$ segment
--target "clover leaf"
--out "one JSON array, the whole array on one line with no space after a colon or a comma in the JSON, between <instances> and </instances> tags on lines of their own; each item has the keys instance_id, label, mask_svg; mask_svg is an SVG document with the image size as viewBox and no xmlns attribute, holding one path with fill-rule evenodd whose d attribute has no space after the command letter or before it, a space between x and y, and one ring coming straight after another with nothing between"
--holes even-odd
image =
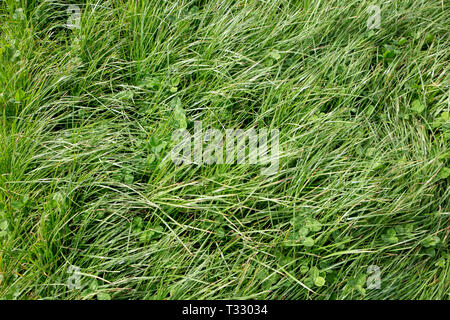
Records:
<instances>
[{"instance_id":1,"label":"clover leaf","mask_svg":"<svg viewBox=\"0 0 450 320\"><path fill-rule=\"evenodd\" d=\"M314 284L319 287L322 287L325 283L325 278L318 276L318 277L314 279Z\"/></svg>"},{"instance_id":2,"label":"clover leaf","mask_svg":"<svg viewBox=\"0 0 450 320\"><path fill-rule=\"evenodd\" d=\"M425 106L418 100L417 99L413 101L411 105L411 110L412 110L416 113L420 114L425 110Z\"/></svg>"},{"instance_id":3,"label":"clover leaf","mask_svg":"<svg viewBox=\"0 0 450 320\"><path fill-rule=\"evenodd\" d=\"M428 248L433 247L440 243L440 238L437 236L429 236L422 241L422 245Z\"/></svg>"},{"instance_id":4,"label":"clover leaf","mask_svg":"<svg viewBox=\"0 0 450 320\"><path fill-rule=\"evenodd\" d=\"M381 236L383 241L387 243L395 244L396 243L399 241L398 237L396 236L396 232L394 228L390 228Z\"/></svg>"},{"instance_id":5,"label":"clover leaf","mask_svg":"<svg viewBox=\"0 0 450 320\"><path fill-rule=\"evenodd\" d=\"M104 292L101 292L97 293L97 299L100 300L111 300L111 297L108 293Z\"/></svg>"}]
</instances>

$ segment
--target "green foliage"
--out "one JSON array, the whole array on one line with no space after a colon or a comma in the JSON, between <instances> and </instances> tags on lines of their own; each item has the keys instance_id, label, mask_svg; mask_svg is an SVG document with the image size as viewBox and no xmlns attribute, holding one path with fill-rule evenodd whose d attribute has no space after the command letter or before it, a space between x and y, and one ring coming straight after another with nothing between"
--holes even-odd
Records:
<instances>
[{"instance_id":1,"label":"green foliage","mask_svg":"<svg viewBox=\"0 0 450 320\"><path fill-rule=\"evenodd\" d=\"M448 211L450 197L448 75L448 9L439 1L393 1L383 3L381 29L367 30L367 6L372 3L354 0L306 1L103 1L79 1L83 23L79 29L66 29L67 8L54 1L0 1L0 299L421 299L449 299ZM280 155L278 172L270 176L261 175L261 164L175 165L170 158L173 131L184 128L193 137L195 121L201 121L204 129L279 129ZM364 283L370 276L366 267L380 266L383 289L368 289ZM79 290L67 287L69 266L82 267Z\"/></svg>"}]
</instances>

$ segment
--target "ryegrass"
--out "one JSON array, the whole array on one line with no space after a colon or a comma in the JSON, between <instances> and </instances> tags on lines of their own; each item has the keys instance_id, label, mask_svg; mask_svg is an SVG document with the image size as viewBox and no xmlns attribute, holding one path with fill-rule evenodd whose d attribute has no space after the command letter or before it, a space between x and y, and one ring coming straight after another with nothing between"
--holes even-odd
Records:
<instances>
[{"instance_id":1,"label":"ryegrass","mask_svg":"<svg viewBox=\"0 0 450 320\"><path fill-rule=\"evenodd\" d=\"M66 29L68 1L6 1L0 3L0 85L1 89L0 148L0 298L16 299L151 299L448 299L450 260L448 247L449 219L449 74L449 7L444 1L382 1L380 30L367 31L368 7L377 2L348 0L296 1L164 1L114 0L97 2L69 1L81 8L81 29ZM239 164L176 166L166 159L169 149L154 152L160 141L170 141L174 114L170 103L175 96L181 99L191 131L194 121L202 121L203 128L229 129L267 128L280 130L280 167L276 175L264 176L257 165ZM289 241L310 219L321 227L310 227L308 236L314 240L312 247ZM368 266L380 267L381 288L367 288ZM68 288L70 265L81 268L81 289ZM426 108L421 112L411 108L415 101Z\"/></svg>"}]
</instances>

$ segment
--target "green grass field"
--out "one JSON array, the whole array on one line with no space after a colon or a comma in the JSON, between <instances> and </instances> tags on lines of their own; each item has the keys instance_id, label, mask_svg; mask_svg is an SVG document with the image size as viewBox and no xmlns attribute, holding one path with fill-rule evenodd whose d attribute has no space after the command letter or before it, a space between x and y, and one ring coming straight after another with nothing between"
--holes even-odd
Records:
<instances>
[{"instance_id":1,"label":"green grass field","mask_svg":"<svg viewBox=\"0 0 450 320\"><path fill-rule=\"evenodd\" d=\"M279 0L222 0L200 1L174 0L45 1L2 0L0 10L0 299L449 299L450 267L449 233L450 127L449 109L450 7L445 0L358 1L354 0L283 1ZM279 168L274 175L262 175L260 164L174 164L168 157L173 144L172 133L181 127L192 131L196 120L206 129L279 129ZM376 24L370 5L380 6L380 25Z\"/></svg>"}]
</instances>

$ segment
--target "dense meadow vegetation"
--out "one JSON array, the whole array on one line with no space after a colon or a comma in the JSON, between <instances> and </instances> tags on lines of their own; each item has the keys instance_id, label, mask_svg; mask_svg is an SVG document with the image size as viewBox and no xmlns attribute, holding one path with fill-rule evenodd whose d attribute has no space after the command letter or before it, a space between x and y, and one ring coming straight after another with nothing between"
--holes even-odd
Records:
<instances>
[{"instance_id":1,"label":"dense meadow vegetation","mask_svg":"<svg viewBox=\"0 0 450 320\"><path fill-rule=\"evenodd\" d=\"M449 109L450 7L445 0L389 0L385 1L345 0L288 1L278 0L218 0L202 1L172 0L44 1L2 0L0 10L0 299L449 299L450 268L449 233L450 126ZM174 164L168 156L173 145L172 134L177 128L192 131L197 120L207 129L279 129L279 168L273 175L262 175L260 164Z\"/></svg>"}]
</instances>

